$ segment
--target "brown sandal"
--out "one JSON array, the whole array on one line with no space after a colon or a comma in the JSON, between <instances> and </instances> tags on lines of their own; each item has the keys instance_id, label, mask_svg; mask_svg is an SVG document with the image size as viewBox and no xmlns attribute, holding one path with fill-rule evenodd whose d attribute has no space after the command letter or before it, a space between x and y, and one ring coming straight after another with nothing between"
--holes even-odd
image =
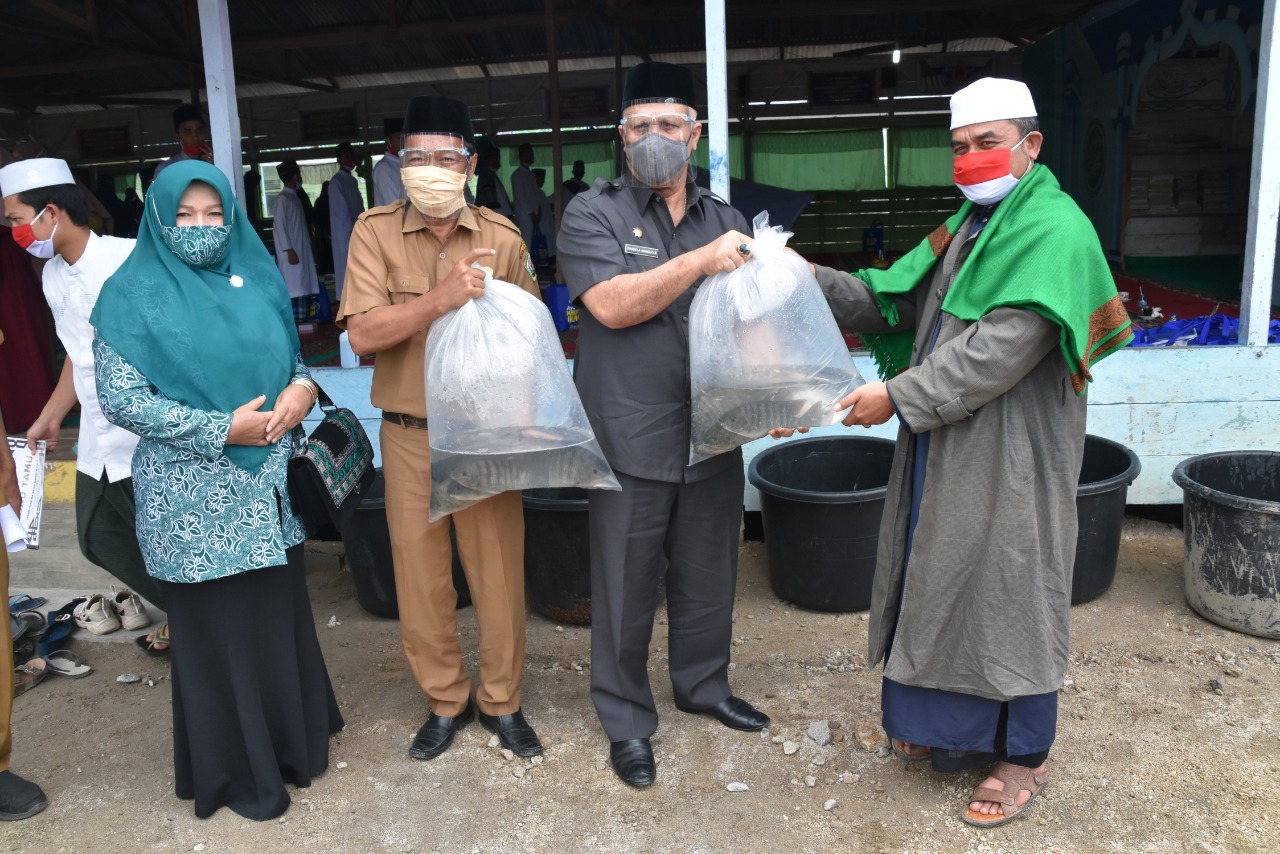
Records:
<instances>
[{"instance_id":1,"label":"brown sandal","mask_svg":"<svg viewBox=\"0 0 1280 854\"><path fill-rule=\"evenodd\" d=\"M974 789L961 816L962 820L973 826L985 828L1002 826L1022 814L1049 782L1048 768L1043 775L1035 775L1030 768L999 762L988 776L1001 780L1002 788L998 789L980 785ZM984 814L973 810L967 805L974 802L991 802L1001 804L1001 814ZM1018 806L1018 797L1023 790L1031 793L1025 804Z\"/></svg>"},{"instance_id":2,"label":"brown sandal","mask_svg":"<svg viewBox=\"0 0 1280 854\"><path fill-rule=\"evenodd\" d=\"M932 751L931 747L913 744L895 739L890 739L892 752L901 759L909 763L924 761L931 758Z\"/></svg>"},{"instance_id":3,"label":"brown sandal","mask_svg":"<svg viewBox=\"0 0 1280 854\"><path fill-rule=\"evenodd\" d=\"M14 677L14 697L19 696L39 684L45 677L47 673L47 664L44 659L37 657L31 659L24 664L15 668Z\"/></svg>"}]
</instances>

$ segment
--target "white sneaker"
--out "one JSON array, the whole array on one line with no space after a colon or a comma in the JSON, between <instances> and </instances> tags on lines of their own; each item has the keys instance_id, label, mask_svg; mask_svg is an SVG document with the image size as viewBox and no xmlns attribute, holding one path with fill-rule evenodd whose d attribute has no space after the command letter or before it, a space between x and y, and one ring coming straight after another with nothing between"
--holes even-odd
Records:
<instances>
[{"instance_id":1,"label":"white sneaker","mask_svg":"<svg viewBox=\"0 0 1280 854\"><path fill-rule=\"evenodd\" d=\"M127 588L115 593L111 601L111 605L126 630L134 630L143 628L150 625L152 621L141 598Z\"/></svg>"},{"instance_id":2,"label":"white sneaker","mask_svg":"<svg viewBox=\"0 0 1280 854\"><path fill-rule=\"evenodd\" d=\"M97 635L103 635L120 629L121 621L105 596L101 594L93 594L84 602L76 606L73 612L74 623L79 627Z\"/></svg>"}]
</instances>

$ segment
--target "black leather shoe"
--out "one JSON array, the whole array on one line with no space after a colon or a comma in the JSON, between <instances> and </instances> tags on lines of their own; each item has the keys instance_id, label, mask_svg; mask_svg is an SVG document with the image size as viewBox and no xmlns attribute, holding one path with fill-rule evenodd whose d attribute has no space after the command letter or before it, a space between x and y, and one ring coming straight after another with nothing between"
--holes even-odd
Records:
<instances>
[{"instance_id":1,"label":"black leather shoe","mask_svg":"<svg viewBox=\"0 0 1280 854\"><path fill-rule=\"evenodd\" d=\"M711 716L727 727L741 731L758 731L768 726L770 722L769 717L744 700L731 696L715 705L701 710L676 706L681 711L692 714L701 714Z\"/></svg>"},{"instance_id":2,"label":"black leather shoe","mask_svg":"<svg viewBox=\"0 0 1280 854\"><path fill-rule=\"evenodd\" d=\"M7 770L0 773L0 820L13 821L24 819L36 814L45 809L48 804L47 798L39 786Z\"/></svg>"},{"instance_id":3,"label":"black leather shoe","mask_svg":"<svg viewBox=\"0 0 1280 854\"><path fill-rule=\"evenodd\" d=\"M610 763L617 776L629 786L641 788L651 785L656 777L656 767L649 737L612 742L610 748Z\"/></svg>"},{"instance_id":4,"label":"black leather shoe","mask_svg":"<svg viewBox=\"0 0 1280 854\"><path fill-rule=\"evenodd\" d=\"M440 755L450 746L456 732L472 720L476 709L469 697L467 704L463 711L454 717L445 717L432 713L418 732L409 750L411 758L421 760L430 760Z\"/></svg>"},{"instance_id":5,"label":"black leather shoe","mask_svg":"<svg viewBox=\"0 0 1280 854\"><path fill-rule=\"evenodd\" d=\"M520 757L530 757L540 755L545 751L535 731L525 720L521 710L517 709L514 713L494 716L479 712L479 721L484 728L497 735L501 745Z\"/></svg>"}]
</instances>

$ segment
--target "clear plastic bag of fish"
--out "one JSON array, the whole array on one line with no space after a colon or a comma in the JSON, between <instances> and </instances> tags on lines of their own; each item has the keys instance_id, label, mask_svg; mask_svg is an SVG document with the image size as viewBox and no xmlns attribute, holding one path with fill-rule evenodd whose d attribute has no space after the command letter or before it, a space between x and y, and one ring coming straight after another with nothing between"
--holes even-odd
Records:
<instances>
[{"instance_id":1,"label":"clear plastic bag of fish","mask_svg":"<svg viewBox=\"0 0 1280 854\"><path fill-rule=\"evenodd\" d=\"M843 415L834 409L836 402L864 383L851 358L842 335L805 260L784 248L792 233L768 225L768 212L761 212L754 221L754 244L748 261L736 270L708 277L698 289L689 313L689 335L692 420L689 464L729 451L778 427L819 426L837 423Z\"/></svg>"},{"instance_id":2,"label":"clear plastic bag of fish","mask_svg":"<svg viewBox=\"0 0 1280 854\"><path fill-rule=\"evenodd\" d=\"M541 301L513 284L496 280L486 271L485 294L434 321L428 334L425 355L425 375L431 457L430 522L506 491L553 487L620 488L594 436L576 390L549 311Z\"/></svg>"}]
</instances>

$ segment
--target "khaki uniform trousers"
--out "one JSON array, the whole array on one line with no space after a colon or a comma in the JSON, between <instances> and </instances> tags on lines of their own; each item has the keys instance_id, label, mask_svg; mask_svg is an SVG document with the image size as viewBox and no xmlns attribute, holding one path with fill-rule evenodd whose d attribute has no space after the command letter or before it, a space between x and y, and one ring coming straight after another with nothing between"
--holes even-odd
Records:
<instances>
[{"instance_id":1,"label":"khaki uniform trousers","mask_svg":"<svg viewBox=\"0 0 1280 854\"><path fill-rule=\"evenodd\" d=\"M6 619L0 633L4 640L0 647L0 685L0 772L8 770L12 744L10 724L14 689L14 676L11 622ZM0 542L0 585L7 593L9 582L9 562L3 542ZM3 489L0 489L0 506L7 504ZM8 452L7 445L3 452Z\"/></svg>"},{"instance_id":2,"label":"khaki uniform trousers","mask_svg":"<svg viewBox=\"0 0 1280 854\"><path fill-rule=\"evenodd\" d=\"M428 431L383 421L380 433L387 510L403 645L411 670L436 714L450 718L464 711L472 684L463 664L456 619L456 593L453 585L450 523L454 527L461 560L478 622L481 673L475 699L482 712L493 715L509 714L521 708L520 683L525 651L524 527L520 492L503 493L429 524L430 464Z\"/></svg>"}]
</instances>

